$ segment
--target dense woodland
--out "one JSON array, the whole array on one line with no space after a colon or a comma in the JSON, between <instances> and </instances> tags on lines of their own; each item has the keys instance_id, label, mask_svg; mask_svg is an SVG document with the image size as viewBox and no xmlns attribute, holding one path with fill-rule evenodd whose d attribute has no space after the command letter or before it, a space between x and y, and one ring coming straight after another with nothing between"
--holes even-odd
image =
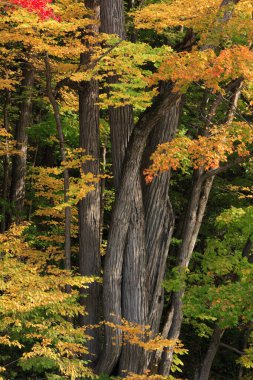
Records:
<instances>
[{"instance_id":1,"label":"dense woodland","mask_svg":"<svg viewBox=\"0 0 253 380\"><path fill-rule=\"evenodd\" d=\"M94 380L125 379L132 380L253 380L253 160L253 51L253 0L98 0L0 0L0 272L0 379L5 380Z\"/></svg>"}]
</instances>

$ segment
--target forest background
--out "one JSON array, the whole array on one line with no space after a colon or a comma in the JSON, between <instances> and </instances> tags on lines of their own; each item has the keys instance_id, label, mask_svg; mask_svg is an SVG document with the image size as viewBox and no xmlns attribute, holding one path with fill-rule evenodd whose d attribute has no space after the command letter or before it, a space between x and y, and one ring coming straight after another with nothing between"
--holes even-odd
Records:
<instances>
[{"instance_id":1,"label":"forest background","mask_svg":"<svg viewBox=\"0 0 253 380\"><path fill-rule=\"evenodd\" d=\"M251 204L253 183L252 151L253 147L252 119L253 65L252 41L253 27L253 0L212 0L208 1L158 0L87 0L83 1L1 0L0 5L0 123L0 178L1 184L0 255L0 347L0 378L5 379L101 379L119 378L136 379L253 380L253 301L252 238L253 208Z\"/></svg>"}]
</instances>

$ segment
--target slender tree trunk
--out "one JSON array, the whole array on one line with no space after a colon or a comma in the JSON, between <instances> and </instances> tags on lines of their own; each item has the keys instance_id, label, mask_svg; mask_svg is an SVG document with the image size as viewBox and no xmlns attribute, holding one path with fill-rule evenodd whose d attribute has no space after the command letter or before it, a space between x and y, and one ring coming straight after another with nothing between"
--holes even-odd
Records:
<instances>
[{"instance_id":1,"label":"slender tree trunk","mask_svg":"<svg viewBox=\"0 0 253 380\"><path fill-rule=\"evenodd\" d=\"M117 107L118 108L109 107L109 119L112 148L112 158L114 182L117 192L119 187L122 171L122 167L130 137L134 125L133 116L133 110L131 106ZM101 3L101 32L109 34L117 34L121 39L125 39L126 35L125 30L124 3L122 0L103 0ZM115 77L110 79L109 83L117 83L117 77Z\"/></svg>"},{"instance_id":2,"label":"slender tree trunk","mask_svg":"<svg viewBox=\"0 0 253 380\"><path fill-rule=\"evenodd\" d=\"M34 73L32 65L26 61L23 65L23 78L21 86L22 90L22 99L20 107L20 114L18 122L15 129L15 139L17 143L17 148L21 153L13 156L12 163L12 177L10 193L10 199L12 207L11 219L17 223L21 222L24 216L25 187L26 166L27 154L27 128L31 122L32 102L32 89L34 81Z\"/></svg>"},{"instance_id":3,"label":"slender tree trunk","mask_svg":"<svg viewBox=\"0 0 253 380\"><path fill-rule=\"evenodd\" d=\"M203 362L198 380L208 380L209 378L211 367L214 359L219 348L221 338L222 338L224 331L224 329L220 329L217 324L214 329L208 349L205 358Z\"/></svg>"},{"instance_id":4,"label":"slender tree trunk","mask_svg":"<svg viewBox=\"0 0 253 380\"><path fill-rule=\"evenodd\" d=\"M100 244L101 244L103 239L104 223L103 224L104 218L105 196L105 184L106 186L105 178L101 178L100 183L101 184L100 187ZM101 157L102 155L101 162L102 171L101 173L102 175L106 175L107 155L107 146L106 148L107 142L102 145L102 152Z\"/></svg>"},{"instance_id":5,"label":"slender tree trunk","mask_svg":"<svg viewBox=\"0 0 253 380\"><path fill-rule=\"evenodd\" d=\"M100 185L97 183L94 190L87 194L85 198L79 202L79 269L82 276L94 276L99 277L101 273L100 238ZM79 93L79 115L80 137L80 147L84 149L86 153L92 156L93 160L84 164L82 169L84 173L90 172L96 176L99 174L99 119L98 108L96 104L98 97L98 85L96 81L92 81L83 85L83 89ZM80 317L81 325L97 325L99 321L99 299L100 287L98 283L89 284L89 289L82 292L86 295L81 301L85 308L86 315ZM92 329L88 332L94 339L89 342L88 346L92 361L96 358L99 352L99 338L97 329Z\"/></svg>"},{"instance_id":6,"label":"slender tree trunk","mask_svg":"<svg viewBox=\"0 0 253 380\"><path fill-rule=\"evenodd\" d=\"M66 161L66 157L65 142L62 125L60 113L58 105L53 93L52 85L51 80L51 68L47 52L45 58L46 80L46 86L47 94L53 109L56 126L60 143L60 149L62 161ZM70 271L71 267L71 207L67 206L65 209L65 228L64 251L64 268ZM68 204L69 198L68 194L69 188L69 172L66 167L64 170L64 202ZM69 292L71 290L69 286L66 286L66 291Z\"/></svg>"},{"instance_id":7,"label":"slender tree trunk","mask_svg":"<svg viewBox=\"0 0 253 380\"><path fill-rule=\"evenodd\" d=\"M100 204L101 198L100 184L97 183L94 190L87 194L85 198L79 202L79 266L80 274L84 276L91 276L100 277L101 273L100 238ZM84 173L90 172L96 176L99 175L100 170L99 165L99 109L97 105L98 99L98 82L92 79L90 82L84 82L81 84L82 88L79 92L79 121L80 147L84 149L86 154L91 155L94 159L84 164L82 169ZM81 325L89 325L93 326L97 325L100 319L99 301L100 299L100 286L97 282L89 285L89 289L80 291L85 296L81 298L81 303L84 307L85 314L79 317L79 321ZM92 328L87 331L93 339L88 342L89 358L93 363L96 360L100 349L99 338L99 332L97 328ZM100 9L98 0L85 0L85 6L93 12L91 19L98 20ZM80 59L81 65L88 65L90 61L90 56L92 52L92 45L88 54L82 54ZM97 25L90 26L90 33L97 33L99 29Z\"/></svg>"},{"instance_id":8,"label":"slender tree trunk","mask_svg":"<svg viewBox=\"0 0 253 380\"><path fill-rule=\"evenodd\" d=\"M202 222L212 186L215 177L214 175L204 180L204 173L201 168L194 173L193 180L193 184L191 192L191 197L189 201L187 210L184 219L181 238L182 242L179 248L178 259L179 257L179 266L183 271L188 267L197 239ZM168 339L177 339L179 338L183 317L182 308L183 304L184 290L182 290L172 295L172 306L173 314L172 321L168 335ZM231 123L233 120L241 89L242 82L240 79L231 84L234 92L227 114L227 123ZM165 375L169 374L173 358L173 350L167 350L165 349L162 356L162 361L159 368L159 373ZM222 101L222 97L220 95L210 108L209 113L206 119L205 133L208 134L211 121Z\"/></svg>"},{"instance_id":9,"label":"slender tree trunk","mask_svg":"<svg viewBox=\"0 0 253 380\"><path fill-rule=\"evenodd\" d=\"M8 154L4 156L3 161L3 173L4 171L3 177L2 198L1 217L1 221L0 232L3 234L6 229L7 225L7 212L6 208L8 201L8 192L10 172L10 158ZM9 131L9 121L8 108L10 101L10 93L7 89L4 95L6 95L5 99L3 115L4 120L3 121L4 127L7 132Z\"/></svg>"}]
</instances>

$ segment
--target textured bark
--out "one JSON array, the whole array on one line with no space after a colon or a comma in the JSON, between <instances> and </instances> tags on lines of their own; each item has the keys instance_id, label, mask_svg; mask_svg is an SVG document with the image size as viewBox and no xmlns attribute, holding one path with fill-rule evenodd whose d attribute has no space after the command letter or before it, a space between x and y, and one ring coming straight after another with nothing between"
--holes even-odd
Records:
<instances>
[{"instance_id":1,"label":"textured bark","mask_svg":"<svg viewBox=\"0 0 253 380\"><path fill-rule=\"evenodd\" d=\"M126 106L114 108L109 106L109 118L112 148L112 158L114 181L116 189L118 191L122 171L122 167L125 156L125 154L134 124L133 117L133 110L131 106ZM121 0L103 0L101 3L101 32L118 35L120 38L125 39L126 35L125 31L124 2ZM110 83L117 83L117 77L111 78Z\"/></svg>"},{"instance_id":2,"label":"textured bark","mask_svg":"<svg viewBox=\"0 0 253 380\"><path fill-rule=\"evenodd\" d=\"M146 247L147 253L146 263L147 267L147 285L149 296L149 317L148 322L154 332L158 333L163 306L163 296L162 283L164 276L169 247L170 242L174 227L174 216L171 204L169 198L169 193L170 171L156 178L150 185L144 185L145 224ZM159 123L149 137L149 141L146 149L142 166L147 167L149 164L149 159L151 155L156 149L157 145L170 140L174 137L178 126L181 107L181 98L179 98L177 103L167 112L165 112Z\"/></svg>"},{"instance_id":3,"label":"textured bark","mask_svg":"<svg viewBox=\"0 0 253 380\"><path fill-rule=\"evenodd\" d=\"M119 188L120 184L123 163L125 156L125 154L134 124L133 117L133 111L131 106L125 106L116 108L110 107L109 112L109 116L110 130L112 145L112 160L114 180L115 187L117 192ZM116 83L116 77L114 81Z\"/></svg>"},{"instance_id":4,"label":"textured bark","mask_svg":"<svg viewBox=\"0 0 253 380\"><path fill-rule=\"evenodd\" d=\"M143 154L149 134L158 123L164 113L173 107L179 102L180 96L174 93L172 95L169 88L166 93L159 96L152 106L146 110L135 127L131 136L123 170L120 188L115 202L108 242L107 253L105 261L104 280L104 301L105 319L113 323L120 323L122 313L121 306L121 286L123 258L128 229L132 208L132 203L134 198L135 190L133 183L136 183ZM108 326L105 329L105 349L96 369L100 372L105 372L110 373L115 365L120 352L120 348L122 337L119 329L113 329Z\"/></svg>"},{"instance_id":5,"label":"textured bark","mask_svg":"<svg viewBox=\"0 0 253 380\"><path fill-rule=\"evenodd\" d=\"M100 246L100 185L96 183L96 189L87 194L85 198L79 202L79 267L81 275L88 276L100 276L101 267ZM83 172L92 172L95 176L99 174L99 119L98 108L96 104L98 95L98 85L96 81L92 81L83 85L83 90L79 92L79 114L80 136L80 147L85 149L85 152L93 157L93 160L88 162L83 165ZM85 307L85 311L89 315L80 316L81 325L96 325L99 321L99 300L100 286L96 283L92 283L87 291L83 291L86 297L82 298L81 302ZM90 354L90 359L95 360L99 352L99 343L98 330L94 329L87 332L94 338L88 344Z\"/></svg>"},{"instance_id":6,"label":"textured bark","mask_svg":"<svg viewBox=\"0 0 253 380\"><path fill-rule=\"evenodd\" d=\"M231 123L233 121L236 111L238 103L241 93L242 86L243 80L241 79L239 79L239 81L235 88L235 90L230 102L230 105L227 116L227 123Z\"/></svg>"},{"instance_id":7,"label":"textured bark","mask_svg":"<svg viewBox=\"0 0 253 380\"><path fill-rule=\"evenodd\" d=\"M101 3L101 31L110 34L114 34L119 36L120 38L125 39L126 36L125 29L124 6L124 2L121 0L103 0Z\"/></svg>"},{"instance_id":8,"label":"textured bark","mask_svg":"<svg viewBox=\"0 0 253 380\"><path fill-rule=\"evenodd\" d=\"M101 194L100 184L96 184L95 189L79 202L79 266L80 274L84 276L94 276L99 277L101 273L100 238ZM82 168L83 172L90 172L97 176L100 172L99 167L99 110L97 105L98 99L98 83L94 79L89 82L81 83L81 88L79 91L79 117L80 147L84 149L87 154L92 156L93 160L84 164ZM99 301L100 287L98 283L89 284L89 290L81 290L81 294L85 296L81 298L81 304L84 306L85 314L80 316L79 321L81 325L97 325L100 319ZM93 363L96 360L100 349L99 338L99 332L97 328L92 328L86 332L94 338L88 342L89 358ZM84 3L93 13L91 19L99 19L100 8L98 0L86 0ZM89 65L91 52L86 54L82 54L80 61L81 65ZM98 33L98 25L94 25L90 27L91 33Z\"/></svg>"},{"instance_id":9,"label":"textured bark","mask_svg":"<svg viewBox=\"0 0 253 380\"><path fill-rule=\"evenodd\" d=\"M122 292L122 316L128 321L136 323L140 325L147 325L148 304L146 276L146 258L145 235L144 214L141 183L141 177L139 174L136 179L136 183L132 183L134 190L133 202L130 221L126 243L123 265ZM140 347L129 344L122 346L122 351L119 363L119 369L122 376L125 371L137 373L142 373L146 365L145 352Z\"/></svg>"},{"instance_id":10,"label":"textured bark","mask_svg":"<svg viewBox=\"0 0 253 380\"><path fill-rule=\"evenodd\" d=\"M205 358L201 367L200 374L198 380L208 380L209 378L211 367L214 359L219 348L221 338L224 332L224 330L219 328L216 324L214 329L208 349Z\"/></svg>"},{"instance_id":11,"label":"textured bark","mask_svg":"<svg viewBox=\"0 0 253 380\"><path fill-rule=\"evenodd\" d=\"M141 200L139 203L139 212L136 212L138 206L134 205L127 239L125 257L123 268L123 287L122 291L123 303L123 316L128 320L142 325L149 324L153 332L158 332L163 306L163 295L162 282L164 275L169 245L174 226L174 217L171 205L168 197L169 187L170 173L167 173L155 179L151 185L142 184L143 188L136 189L135 200L144 197L144 208ZM147 167L150 163L149 158L156 148L158 144L170 140L174 137L178 125L180 109L180 100L176 105L162 115L159 123L149 137L142 161L142 167ZM143 373L147 368L150 355L135 347L123 346L120 361L120 368L137 373ZM138 219L142 212L145 224L144 231L134 219L135 211ZM165 90L167 85L165 83L161 89L161 94ZM135 249L131 249L133 245L133 239L135 242ZM143 312L137 312L142 306ZM140 277L140 283L136 277ZM143 241L146 246L142 247Z\"/></svg>"},{"instance_id":12,"label":"textured bark","mask_svg":"<svg viewBox=\"0 0 253 380\"><path fill-rule=\"evenodd\" d=\"M34 75L33 68L30 63L26 62L23 65L23 78L21 86L22 88L22 99L20 109L20 114L18 122L15 129L15 139L17 143L17 148L21 154L13 156L12 163L12 177L10 193L10 199L12 207L12 214L11 219L18 223L22 221L24 214L25 188L26 165L27 155L27 128L31 122L32 102L32 88L34 80Z\"/></svg>"},{"instance_id":13,"label":"textured bark","mask_svg":"<svg viewBox=\"0 0 253 380\"><path fill-rule=\"evenodd\" d=\"M119 319L122 317L129 321L144 324L146 320L147 308L145 304L146 300L145 294L146 288L144 272L145 251L144 230L144 220L142 194L140 182L140 177L139 175L133 185L134 191L131 216L124 254L125 259L124 261L122 277L122 287L118 292L122 292L122 314ZM130 136L134 126L133 115L133 110L131 106L126 106L117 108L109 107L109 118L112 149L112 161L114 180L117 195L119 188L121 179L123 163ZM117 34L120 38L125 39L124 5L122 0L117 1L113 0L104 0L101 5L101 31L110 34ZM122 353L119 364L119 369L122 374L124 370L137 372L141 358L141 351L138 347L134 347L127 344L122 347ZM121 350L120 346L113 361L116 362ZM117 82L117 77L109 79L111 84ZM132 281L133 273L135 279ZM117 286L121 287L120 282Z\"/></svg>"}]
</instances>

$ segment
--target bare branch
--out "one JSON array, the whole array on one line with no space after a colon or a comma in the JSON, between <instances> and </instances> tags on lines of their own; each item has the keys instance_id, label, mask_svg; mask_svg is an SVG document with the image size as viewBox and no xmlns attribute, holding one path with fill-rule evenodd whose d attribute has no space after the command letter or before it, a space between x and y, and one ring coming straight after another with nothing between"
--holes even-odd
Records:
<instances>
[{"instance_id":1,"label":"bare branch","mask_svg":"<svg viewBox=\"0 0 253 380\"><path fill-rule=\"evenodd\" d=\"M224 343L220 342L220 346L228 349L231 351L235 352L237 354L243 356L241 355L245 355L246 354L242 351L241 351L234 347Z\"/></svg>"}]
</instances>

